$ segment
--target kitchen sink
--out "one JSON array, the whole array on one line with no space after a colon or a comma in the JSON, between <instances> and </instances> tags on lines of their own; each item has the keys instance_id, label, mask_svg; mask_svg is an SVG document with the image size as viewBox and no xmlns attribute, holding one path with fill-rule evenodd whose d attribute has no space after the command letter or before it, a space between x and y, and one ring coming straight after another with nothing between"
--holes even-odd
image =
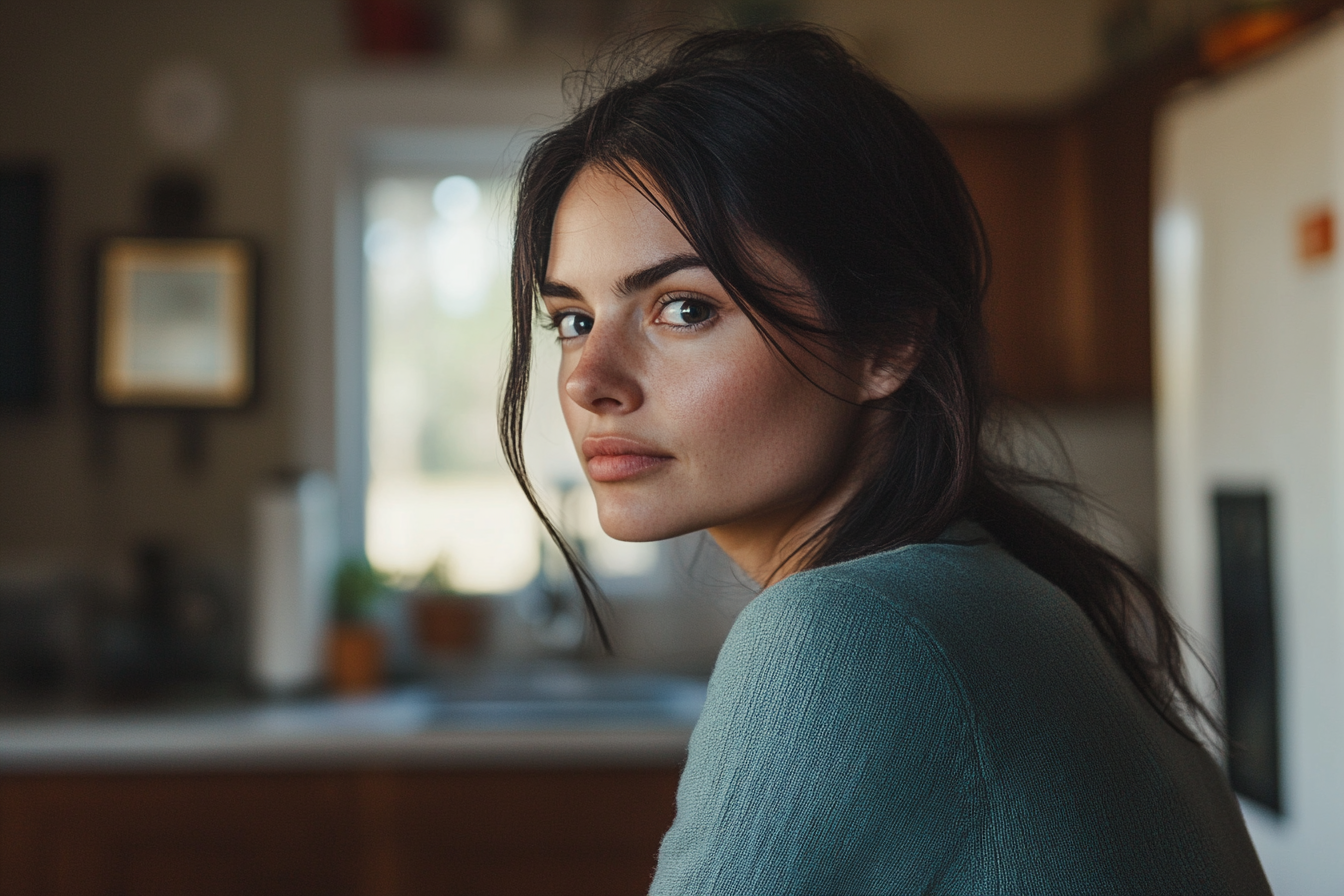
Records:
<instances>
[{"instance_id":1,"label":"kitchen sink","mask_svg":"<svg viewBox=\"0 0 1344 896\"><path fill-rule=\"evenodd\" d=\"M501 669L458 678L432 688L427 725L433 727L506 728L527 727L660 725L689 726L695 723L705 702L706 686L704 680L660 674L598 671L564 667L515 670Z\"/></svg>"}]
</instances>

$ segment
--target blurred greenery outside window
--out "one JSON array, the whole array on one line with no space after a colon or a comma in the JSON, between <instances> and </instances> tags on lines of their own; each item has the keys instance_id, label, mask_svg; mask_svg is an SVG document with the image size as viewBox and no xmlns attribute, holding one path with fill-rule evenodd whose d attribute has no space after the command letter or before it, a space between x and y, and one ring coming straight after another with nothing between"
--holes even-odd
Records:
<instances>
[{"instance_id":1,"label":"blurred greenery outside window","mask_svg":"<svg viewBox=\"0 0 1344 896\"><path fill-rule=\"evenodd\" d=\"M513 187L510 178L476 179L448 172L446 177L377 176L367 181L364 196L364 242L368 323L368 475L365 548L372 565L406 582L441 563L453 588L463 593L504 594L524 588L555 566L544 546L542 528L506 467L496 434L496 403L510 339L509 276ZM530 472L539 491L601 578L644 576L656 569L658 546L617 542L600 531L594 502L561 417L555 386L559 351L550 331L536 330L533 384L525 443Z\"/></svg>"}]
</instances>

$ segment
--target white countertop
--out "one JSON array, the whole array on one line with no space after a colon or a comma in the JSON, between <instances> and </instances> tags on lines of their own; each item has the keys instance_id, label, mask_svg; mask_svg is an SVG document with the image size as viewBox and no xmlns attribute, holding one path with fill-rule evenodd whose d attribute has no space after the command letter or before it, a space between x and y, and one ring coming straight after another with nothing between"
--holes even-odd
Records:
<instances>
[{"instance_id":1,"label":"white countertop","mask_svg":"<svg viewBox=\"0 0 1344 896\"><path fill-rule=\"evenodd\" d=\"M676 765L684 759L690 734L703 700L703 686L689 685L653 712L624 714L616 707L588 704L592 709L547 706L538 714L517 703L454 702L427 690L412 688L365 698L327 699L206 709L0 718L0 773L131 771L248 770L385 766L439 766Z\"/></svg>"}]
</instances>

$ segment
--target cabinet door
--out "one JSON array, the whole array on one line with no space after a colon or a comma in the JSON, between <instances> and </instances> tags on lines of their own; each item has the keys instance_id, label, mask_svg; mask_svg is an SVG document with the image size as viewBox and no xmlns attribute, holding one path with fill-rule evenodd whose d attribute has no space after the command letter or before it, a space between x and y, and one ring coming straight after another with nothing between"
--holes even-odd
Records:
<instances>
[{"instance_id":1,"label":"cabinet door","mask_svg":"<svg viewBox=\"0 0 1344 896\"><path fill-rule=\"evenodd\" d=\"M354 894L358 859L353 792L344 775L89 775L0 778L0 892L10 896L96 896L228 894Z\"/></svg>"},{"instance_id":2,"label":"cabinet door","mask_svg":"<svg viewBox=\"0 0 1344 896\"><path fill-rule=\"evenodd\" d=\"M677 770L671 769L572 770L503 770L468 773L403 773L364 777L361 786L369 820L366 892L392 894L538 894L542 893L645 894L656 863L657 846L674 817Z\"/></svg>"},{"instance_id":3,"label":"cabinet door","mask_svg":"<svg viewBox=\"0 0 1344 896\"><path fill-rule=\"evenodd\" d=\"M1062 239L1065 183L1061 177L1059 126L1055 119L967 120L940 123L938 131L958 167L981 216L991 254L991 278L983 309L996 387L1015 398L1044 401L1075 397L1073 367L1077 362L1079 332L1069 326L1071 310L1085 297L1066 293L1063 271L1082 262L1080 246L1066 245Z\"/></svg>"},{"instance_id":4,"label":"cabinet door","mask_svg":"<svg viewBox=\"0 0 1344 896\"><path fill-rule=\"evenodd\" d=\"M984 308L996 385L1009 396L1039 402L1151 400L1150 295L1151 144L1154 112L1171 87L1190 75L1191 63L1180 57L1142 71L1128 73L1070 109L1033 115L948 118L934 124L958 167L981 214L993 257L992 277Z\"/></svg>"},{"instance_id":5,"label":"cabinet door","mask_svg":"<svg viewBox=\"0 0 1344 896\"><path fill-rule=\"evenodd\" d=\"M676 768L519 770L359 771L326 774L70 775L0 777L0 894L7 896L157 896L351 894L378 896L437 894L644 894L654 869L658 844L674 815Z\"/></svg>"}]
</instances>

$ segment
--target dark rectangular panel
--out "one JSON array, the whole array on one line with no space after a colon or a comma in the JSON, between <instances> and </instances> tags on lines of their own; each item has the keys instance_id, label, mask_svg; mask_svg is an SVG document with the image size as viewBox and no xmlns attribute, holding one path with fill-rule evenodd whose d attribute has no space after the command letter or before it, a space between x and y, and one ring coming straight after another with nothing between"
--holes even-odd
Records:
<instances>
[{"instance_id":1,"label":"dark rectangular panel","mask_svg":"<svg viewBox=\"0 0 1344 896\"><path fill-rule=\"evenodd\" d=\"M0 407L34 405L43 397L43 305L45 248L44 244L46 177L39 167L0 166Z\"/></svg>"},{"instance_id":2,"label":"dark rectangular panel","mask_svg":"<svg viewBox=\"0 0 1344 896\"><path fill-rule=\"evenodd\" d=\"M1234 790L1279 814L1283 814L1280 763L1279 696L1271 551L1270 497L1265 491L1219 490L1214 495L1217 540L1225 716L1230 744L1229 773Z\"/></svg>"}]
</instances>

